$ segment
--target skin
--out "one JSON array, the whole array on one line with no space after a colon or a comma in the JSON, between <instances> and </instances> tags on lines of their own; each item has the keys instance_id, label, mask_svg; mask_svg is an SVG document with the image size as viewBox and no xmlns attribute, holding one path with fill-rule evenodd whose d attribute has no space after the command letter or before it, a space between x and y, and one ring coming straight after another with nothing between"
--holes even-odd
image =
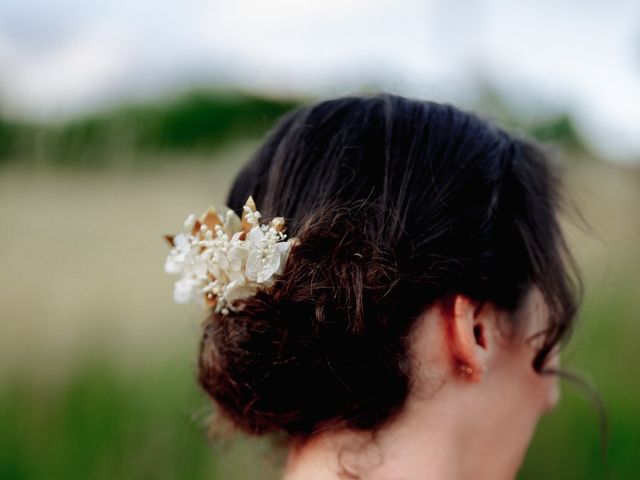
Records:
<instances>
[{"instance_id":1,"label":"skin","mask_svg":"<svg viewBox=\"0 0 640 480\"><path fill-rule=\"evenodd\" d=\"M438 302L424 312L411 333L411 354L414 367L413 384L403 409L377 433L375 443L367 433L345 430L323 430L306 442L290 448L283 480L330 480L342 478L361 478L374 480L427 479L451 480L514 479L540 417L554 408L560 398L556 376L538 374L533 370L532 361L540 340L532 337L545 328L548 313L539 290L533 287L518 311L512 314L496 308L490 303L479 303L463 295L456 295L447 301ZM558 366L558 354L549 356L547 366ZM354 476L340 476L341 467L347 469Z\"/></svg>"}]
</instances>

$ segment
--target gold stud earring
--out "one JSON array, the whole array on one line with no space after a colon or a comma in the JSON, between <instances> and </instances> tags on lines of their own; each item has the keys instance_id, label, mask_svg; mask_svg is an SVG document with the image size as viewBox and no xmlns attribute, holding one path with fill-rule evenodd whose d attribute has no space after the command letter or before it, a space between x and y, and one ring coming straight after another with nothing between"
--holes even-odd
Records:
<instances>
[{"instance_id":1,"label":"gold stud earring","mask_svg":"<svg viewBox=\"0 0 640 480\"><path fill-rule=\"evenodd\" d=\"M462 364L460 365L459 366L460 372L465 375L471 375L473 372L473 368L470 366L466 364Z\"/></svg>"}]
</instances>

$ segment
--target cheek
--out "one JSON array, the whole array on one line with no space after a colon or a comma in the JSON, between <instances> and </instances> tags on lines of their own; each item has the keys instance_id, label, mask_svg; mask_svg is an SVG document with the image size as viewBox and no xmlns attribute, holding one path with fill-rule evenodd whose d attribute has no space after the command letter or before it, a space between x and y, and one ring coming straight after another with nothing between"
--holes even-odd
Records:
<instances>
[{"instance_id":1,"label":"cheek","mask_svg":"<svg viewBox=\"0 0 640 480\"><path fill-rule=\"evenodd\" d=\"M557 377L553 376L554 377L547 378L550 384L547 390L546 404L544 407L543 413L548 413L555 409L560 399L560 392L559 383Z\"/></svg>"},{"instance_id":2,"label":"cheek","mask_svg":"<svg viewBox=\"0 0 640 480\"><path fill-rule=\"evenodd\" d=\"M539 415L545 414L551 411L556 407L560 397L560 392L558 378L556 375L548 374L540 374L535 371L531 365L530 355L523 359L524 369L526 373L523 377L526 384L525 388L530 396L531 406ZM545 366L548 368L559 368L559 357L556 355L550 356Z\"/></svg>"},{"instance_id":3,"label":"cheek","mask_svg":"<svg viewBox=\"0 0 640 480\"><path fill-rule=\"evenodd\" d=\"M553 410L557 405L560 399L560 394L559 381L557 375L540 375L540 379L544 382L544 396L545 402L543 406L543 413L547 413ZM560 356L556 353L552 353L549 358L546 365L549 368L556 369L560 367Z\"/></svg>"}]
</instances>

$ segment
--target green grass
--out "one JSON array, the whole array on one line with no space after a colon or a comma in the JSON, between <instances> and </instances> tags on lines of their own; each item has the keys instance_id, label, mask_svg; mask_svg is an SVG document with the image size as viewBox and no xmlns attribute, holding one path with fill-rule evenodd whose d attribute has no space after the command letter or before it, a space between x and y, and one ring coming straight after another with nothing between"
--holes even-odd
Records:
<instances>
[{"instance_id":1,"label":"green grass","mask_svg":"<svg viewBox=\"0 0 640 480\"><path fill-rule=\"evenodd\" d=\"M614 289L595 290L585 303L581 323L566 352L568 367L592 385L605 408L606 420L605 428L601 428L599 415L590 394L570 382L563 382L563 398L556 411L542 419L528 453L520 478L525 479L548 478L577 479L635 479L640 463L640 410L639 406L640 386L638 382L636 353L640 338L640 327L637 323L637 314L640 310L636 284L629 278Z\"/></svg>"},{"instance_id":2,"label":"green grass","mask_svg":"<svg viewBox=\"0 0 640 480\"><path fill-rule=\"evenodd\" d=\"M264 471L269 460L246 442L227 441L223 444L208 443L206 423L211 410L210 404L196 387L193 373L184 361L167 362L142 374L128 375L112 367L106 359L89 361L79 366L65 383L54 386L41 386L19 378L5 384L0 400L0 479L179 479L257 478L257 471ZM250 461L238 454L239 448L245 455L253 450L254 455Z\"/></svg>"},{"instance_id":3,"label":"green grass","mask_svg":"<svg viewBox=\"0 0 640 480\"><path fill-rule=\"evenodd\" d=\"M63 385L43 387L16 380L7 385L0 401L0 417L3 428L0 438L0 477L4 479L80 479L145 478L164 479L187 478L209 478L217 460L203 440L203 429L195 412L202 411L202 401L192 385L190 371L180 371L174 367L152 372L136 381L123 378L104 364L85 364Z\"/></svg>"}]
</instances>

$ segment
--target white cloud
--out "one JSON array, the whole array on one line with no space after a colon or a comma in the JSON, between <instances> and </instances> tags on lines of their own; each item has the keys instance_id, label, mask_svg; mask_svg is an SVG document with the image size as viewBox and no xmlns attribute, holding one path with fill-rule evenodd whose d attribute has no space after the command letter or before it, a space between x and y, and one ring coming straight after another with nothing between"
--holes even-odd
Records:
<instances>
[{"instance_id":1,"label":"white cloud","mask_svg":"<svg viewBox=\"0 0 640 480\"><path fill-rule=\"evenodd\" d=\"M6 0L0 7L0 91L4 102L15 109L37 115L52 115L86 109L119 98L143 95L193 84L220 82L281 91L293 91L325 95L338 94L372 82L397 93L463 103L472 97L477 75L490 79L535 115L539 105L553 104L575 114L584 133L596 147L615 155L640 157L640 34L637 21L640 16L640 4L633 0L609 1L406 0L249 1L164 0L129 2L118 0L107 2L70 0L54 5L43 0Z\"/></svg>"}]
</instances>

